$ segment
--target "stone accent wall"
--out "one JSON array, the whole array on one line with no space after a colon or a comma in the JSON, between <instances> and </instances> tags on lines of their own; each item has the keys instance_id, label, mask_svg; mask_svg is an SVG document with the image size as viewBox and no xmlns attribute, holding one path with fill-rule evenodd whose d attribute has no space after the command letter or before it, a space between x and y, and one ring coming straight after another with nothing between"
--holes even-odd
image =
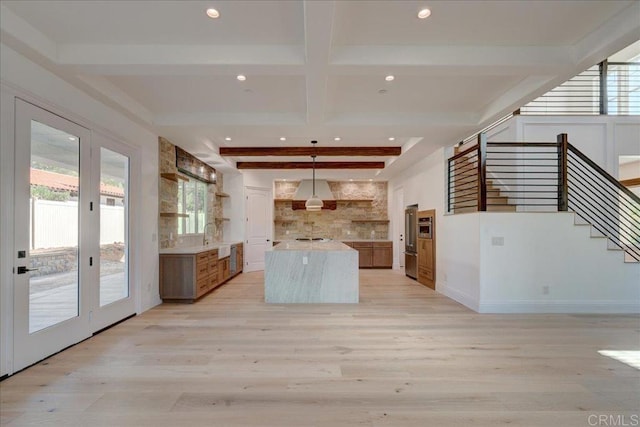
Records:
<instances>
[{"instance_id":1,"label":"stone accent wall","mask_svg":"<svg viewBox=\"0 0 640 427\"><path fill-rule=\"evenodd\" d=\"M388 220L387 205L387 182L370 182L328 181L329 187L335 198L338 202L336 211L324 210L320 212L308 212L304 210L292 210L291 201L300 182L280 181L275 181L275 199L286 199L276 201L274 211L275 233L274 240L294 239L300 237L326 237L338 240L363 239L388 239L389 227L389 222L357 222L364 220Z\"/></svg>"},{"instance_id":2,"label":"stone accent wall","mask_svg":"<svg viewBox=\"0 0 640 427\"><path fill-rule=\"evenodd\" d=\"M207 241L223 241L223 199L215 194L223 191L223 174L216 170L216 184L208 184L207 189L207 221L212 224L207 227ZM159 240L160 248L185 247L201 244L203 235L178 235L178 218L160 216L159 221ZM178 183L161 177L159 187L159 203L160 212L177 212L178 200ZM179 174L176 165L175 145L163 137L159 137L159 173Z\"/></svg>"}]
</instances>

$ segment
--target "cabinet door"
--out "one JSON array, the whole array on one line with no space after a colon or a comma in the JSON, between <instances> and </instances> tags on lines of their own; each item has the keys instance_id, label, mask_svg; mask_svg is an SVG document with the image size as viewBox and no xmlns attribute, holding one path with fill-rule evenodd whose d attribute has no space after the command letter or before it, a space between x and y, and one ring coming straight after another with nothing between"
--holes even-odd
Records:
<instances>
[{"instance_id":1,"label":"cabinet door","mask_svg":"<svg viewBox=\"0 0 640 427\"><path fill-rule=\"evenodd\" d=\"M359 255L359 268L368 268L373 266L373 247L361 247L357 248Z\"/></svg>"},{"instance_id":2,"label":"cabinet door","mask_svg":"<svg viewBox=\"0 0 640 427\"><path fill-rule=\"evenodd\" d=\"M218 260L217 275L217 284L220 284L225 280L224 275L224 259L220 260Z\"/></svg>"},{"instance_id":3,"label":"cabinet door","mask_svg":"<svg viewBox=\"0 0 640 427\"><path fill-rule=\"evenodd\" d=\"M393 256L391 247L375 247L374 245L373 252L373 267L386 268L392 266L392 260Z\"/></svg>"}]
</instances>

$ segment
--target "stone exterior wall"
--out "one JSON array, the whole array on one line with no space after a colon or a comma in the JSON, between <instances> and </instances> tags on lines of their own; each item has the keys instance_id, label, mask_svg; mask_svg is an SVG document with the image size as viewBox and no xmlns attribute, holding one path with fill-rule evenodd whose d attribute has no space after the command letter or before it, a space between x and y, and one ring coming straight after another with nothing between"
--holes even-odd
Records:
<instances>
[{"instance_id":1,"label":"stone exterior wall","mask_svg":"<svg viewBox=\"0 0 640 427\"><path fill-rule=\"evenodd\" d=\"M36 277L45 276L58 273L63 273L77 270L77 257L78 249L75 247L64 247L66 248L45 249L41 249L30 251L30 268L35 268L39 270L30 272L30 277ZM100 246L100 262L120 262L124 256L124 243L115 243L111 244L104 244Z\"/></svg>"},{"instance_id":2,"label":"stone exterior wall","mask_svg":"<svg viewBox=\"0 0 640 427\"><path fill-rule=\"evenodd\" d=\"M308 212L304 210L292 210L291 201L300 182L276 181L275 186L275 199L286 199L275 201L274 217L275 229L274 240L294 239L300 237L326 237L338 240L369 239L388 239L389 227L389 222L357 222L364 220L388 220L387 189L387 182L368 182L328 181L329 187L334 197L338 201L336 210L323 210L319 212Z\"/></svg>"},{"instance_id":3,"label":"stone exterior wall","mask_svg":"<svg viewBox=\"0 0 640 427\"><path fill-rule=\"evenodd\" d=\"M216 184L208 184L207 189L207 221L211 224L207 228L207 241L223 241L223 199L215 194L223 191L223 174L216 170ZM202 243L202 235L178 235L178 218L160 216L159 221L159 240L160 248L184 247L197 245ZM178 206L178 183L168 179L160 178L159 195L160 212L177 212ZM160 136L159 141L159 169L160 173L178 174L176 163L175 145Z\"/></svg>"}]
</instances>

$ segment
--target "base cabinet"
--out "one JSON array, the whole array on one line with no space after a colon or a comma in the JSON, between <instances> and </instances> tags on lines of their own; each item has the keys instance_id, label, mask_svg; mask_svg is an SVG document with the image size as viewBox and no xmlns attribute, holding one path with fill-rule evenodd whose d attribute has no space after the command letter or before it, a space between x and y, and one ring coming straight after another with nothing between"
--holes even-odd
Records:
<instances>
[{"instance_id":1,"label":"base cabinet","mask_svg":"<svg viewBox=\"0 0 640 427\"><path fill-rule=\"evenodd\" d=\"M236 270L232 276L230 256L218 260L218 249L195 253L185 254L160 254L160 295L163 301L170 302L193 302L241 272L244 260L242 243L234 244L236 257Z\"/></svg>"},{"instance_id":2,"label":"base cabinet","mask_svg":"<svg viewBox=\"0 0 640 427\"><path fill-rule=\"evenodd\" d=\"M166 254L160 255L160 296L165 301L181 301L192 302L212 290L219 284L217 280L218 274L218 249L194 254Z\"/></svg>"},{"instance_id":3,"label":"base cabinet","mask_svg":"<svg viewBox=\"0 0 640 427\"><path fill-rule=\"evenodd\" d=\"M353 241L344 243L358 251L359 257L359 268L392 268L393 258L393 243L389 241L374 242L372 241Z\"/></svg>"}]
</instances>

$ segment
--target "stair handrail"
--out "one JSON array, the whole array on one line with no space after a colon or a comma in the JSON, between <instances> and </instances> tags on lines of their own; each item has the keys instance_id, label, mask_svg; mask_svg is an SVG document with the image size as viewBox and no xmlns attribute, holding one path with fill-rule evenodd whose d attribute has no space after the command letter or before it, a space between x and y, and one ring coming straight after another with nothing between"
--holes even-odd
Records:
<instances>
[{"instance_id":1,"label":"stair handrail","mask_svg":"<svg viewBox=\"0 0 640 427\"><path fill-rule=\"evenodd\" d=\"M623 192L633 200L640 204L640 197L639 197L626 187L587 156L574 146L568 142L568 149L586 163L597 171L603 177L610 183L616 187Z\"/></svg>"}]
</instances>

